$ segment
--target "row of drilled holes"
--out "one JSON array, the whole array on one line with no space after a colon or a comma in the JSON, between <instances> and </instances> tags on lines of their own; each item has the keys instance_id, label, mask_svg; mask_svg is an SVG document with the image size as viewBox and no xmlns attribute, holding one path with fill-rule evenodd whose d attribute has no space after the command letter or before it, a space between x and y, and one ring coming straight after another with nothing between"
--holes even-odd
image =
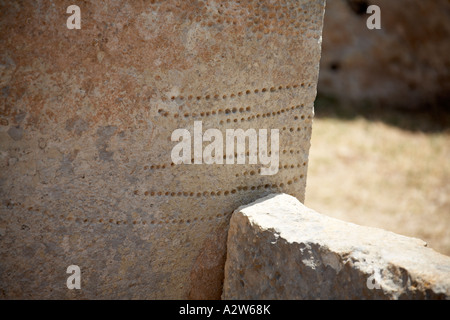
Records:
<instances>
[{"instance_id":1,"label":"row of drilled holes","mask_svg":"<svg viewBox=\"0 0 450 320\"><path fill-rule=\"evenodd\" d=\"M239 109L235 107L230 109L221 109L197 113L189 113L187 112L183 114L184 118L195 117L199 116L202 117L206 117L214 115L237 113L238 112L242 113L251 111L251 107L249 106L245 108L241 107ZM240 119L241 122L245 121L249 121L254 119L265 118L280 115L286 112L302 108L304 108L304 104L300 104L302 105L298 105L280 109L280 110L249 116L246 118L244 117ZM229 117L226 121L220 120L219 124L235 122L235 123L239 121L239 117L232 120ZM162 109L157 110L162 116L167 117L169 116L169 112ZM306 118L305 114L300 116L296 116L293 118L297 121L300 117L303 121ZM174 119L179 117L179 113L174 113L173 115ZM309 115L306 117L311 120L312 116Z\"/></svg>"},{"instance_id":2,"label":"row of drilled holes","mask_svg":"<svg viewBox=\"0 0 450 320\"><path fill-rule=\"evenodd\" d=\"M173 101L177 99L182 101L185 100L198 100L196 101L205 100L210 100L212 99L217 100L221 100L219 99L225 100L230 98L233 99L237 97L247 96L252 94L256 94L270 92L274 92L278 91L285 90L295 89L299 87L303 88L307 87L310 88L313 84L305 84L303 83L299 85L298 84L282 86L267 88L257 89L251 90L241 91L237 93L232 93L228 95L222 95L216 94L212 95L198 96L194 97L193 95L186 96L173 96L169 99Z\"/></svg>"},{"instance_id":3,"label":"row of drilled holes","mask_svg":"<svg viewBox=\"0 0 450 320\"><path fill-rule=\"evenodd\" d=\"M227 216L227 213L218 214L214 216L203 217L183 220L184 219L168 219L167 217L165 221L161 220L158 221L154 220L134 220L129 223L127 220L121 220L98 218L93 218L93 219L74 217L69 216L67 217L62 214L58 216L50 213L46 210L43 212L50 218L63 220L64 219L68 221L73 221L77 223L97 223L108 224L125 225L129 224L136 225L142 224L143 225L149 224L153 225L158 224L166 224L173 223L171 224L182 223L187 223L201 221L210 221L216 218L222 218ZM40 208L29 207L27 211L33 211L40 212Z\"/></svg>"},{"instance_id":4,"label":"row of drilled holes","mask_svg":"<svg viewBox=\"0 0 450 320\"><path fill-rule=\"evenodd\" d=\"M309 127L305 126L304 128L300 127L295 128L291 127L290 128L284 127L283 126L282 131L287 131L291 132L291 133L296 131L299 132L303 129L304 131L305 129L305 131L309 129Z\"/></svg>"},{"instance_id":5,"label":"row of drilled holes","mask_svg":"<svg viewBox=\"0 0 450 320\"><path fill-rule=\"evenodd\" d=\"M251 111L251 107L249 106L245 108L241 107L239 109L235 107L231 109L224 109L226 110L221 109L209 111L201 112L198 114L194 112L193 113L189 113L187 112L183 114L184 118L201 116L202 117L213 115L227 114L239 112L242 113ZM169 112L159 108L158 113L165 117L169 117ZM178 113L174 113L172 117L177 118L181 115Z\"/></svg>"},{"instance_id":6,"label":"row of drilled holes","mask_svg":"<svg viewBox=\"0 0 450 320\"><path fill-rule=\"evenodd\" d=\"M278 13L277 7L279 8L283 6L274 6L271 13L266 13L262 6L259 10L254 10L255 19L260 19L260 14L263 22L258 28L258 22L249 21L246 26L254 32L260 31L265 34L274 33L297 36L302 35L301 25L298 21L302 14L306 16L307 12L300 8L290 10L290 13L284 12ZM239 11L225 12L221 9L217 9L219 14L213 14L209 20L203 20L201 16L186 12L186 19L187 19L201 23L204 28L205 26L212 27L218 25L226 25L235 27L238 23L239 19L236 19L236 15L240 15L244 14L244 10L249 10L244 7ZM287 30L282 27L286 25L289 26ZM273 30L269 30L269 23ZM306 22L310 19L307 18L303 20ZM292 32L292 28L296 30L296 32ZM258 35L259 39L263 35ZM296 8L292 6L288 8ZM171 12L169 8L167 12ZM264 24L265 28L261 28ZM314 19L312 22L316 22Z\"/></svg>"},{"instance_id":7,"label":"row of drilled holes","mask_svg":"<svg viewBox=\"0 0 450 320\"><path fill-rule=\"evenodd\" d=\"M172 168L176 166L176 164L174 163L170 163L172 164L166 165L167 164L144 166L143 169L146 170L155 170L166 169L172 167ZM289 150L284 150L283 149L282 154L298 154L302 153L302 150L297 150L291 149ZM235 152L234 156L236 160L238 158L238 154L236 153ZM248 156L251 154L247 151L244 156ZM272 152L270 150L267 155L271 156ZM194 163L194 158L192 158L190 163ZM222 159L226 160L226 155L224 155ZM258 152L253 155L258 155ZM240 155L239 156L243 156L243 154L239 154Z\"/></svg>"},{"instance_id":8,"label":"row of drilled holes","mask_svg":"<svg viewBox=\"0 0 450 320\"><path fill-rule=\"evenodd\" d=\"M127 220L121 220L97 218L92 219L84 218L64 217L64 215L60 215L60 219L64 219L64 218L68 221L73 221L77 223L82 223L86 224L91 223L110 224L117 225L148 225L174 224L193 223L198 222L211 221L216 218L218 219L222 218L227 217L228 213L220 213L214 216L202 217L195 217L191 219L177 219L155 220L134 220L129 223ZM52 214L48 216L54 217Z\"/></svg>"},{"instance_id":9,"label":"row of drilled holes","mask_svg":"<svg viewBox=\"0 0 450 320\"><path fill-rule=\"evenodd\" d=\"M272 12L267 13L265 8L261 6L261 8L256 8L252 11L254 16L250 17L249 20L253 20L247 24L248 28L254 24L256 25L260 22L267 26L269 21L280 21L284 22L287 21L287 24L293 24L297 23L301 15L306 15L308 11L304 11L300 8L290 7L284 7L280 5L272 7ZM212 14L212 21L209 21L207 25L212 26L216 21L219 25L223 23L236 25L237 22L232 13L226 12L222 9L218 9L218 14ZM283 11L287 9L289 10L289 12ZM284 24L284 23L280 25L281 28ZM249 7L253 9L252 5ZM281 8L283 9L276 9Z\"/></svg>"},{"instance_id":10,"label":"row of drilled holes","mask_svg":"<svg viewBox=\"0 0 450 320\"><path fill-rule=\"evenodd\" d=\"M306 166L306 162L302 163L304 164L295 164L297 165L292 164L288 165L288 164L281 165L279 166L279 170L288 169L300 168L303 166L301 165ZM256 172L259 174L261 173L261 169L259 169L256 171L244 171L242 174L236 173L236 177L240 176L241 175L246 176L248 173L248 175L252 175L256 174ZM164 164L162 167L155 166L156 169L164 169L166 168ZM172 167L176 165L172 163L171 165ZM190 162L194 163L194 159L190 159L193 160Z\"/></svg>"},{"instance_id":11,"label":"row of drilled holes","mask_svg":"<svg viewBox=\"0 0 450 320\"><path fill-rule=\"evenodd\" d=\"M250 121L261 118L268 118L272 116L280 115L288 110L292 110L300 108L303 108L303 105L297 105L299 106L294 106L290 108L280 110L266 113L253 115L246 118L244 117L240 119L238 118L230 119L229 117L226 121L222 120L219 121L219 124L222 125L225 123L230 123L234 122L235 123L239 122ZM308 119L312 119L311 115L306 116L304 115L299 116L294 116L294 120L299 120L299 119L303 120Z\"/></svg>"},{"instance_id":12,"label":"row of drilled holes","mask_svg":"<svg viewBox=\"0 0 450 320\"><path fill-rule=\"evenodd\" d=\"M238 109L237 107L230 108L224 109L226 110L221 109L196 113L195 112L191 113L187 112L183 114L184 118L195 117L199 116L202 117L206 117L214 115L219 115L223 114L227 115L230 114L249 112L251 111L251 107L247 106L246 108L242 107ZM261 117L263 118L271 116L280 115L286 112L297 109L304 108L304 104L300 104L302 105L298 105L280 109L281 110L266 113L262 114L257 114L247 118L249 120L256 117L257 118ZM169 112L163 109L158 109L158 113L165 117L171 116ZM172 117L177 118L181 115L178 113L174 113Z\"/></svg>"},{"instance_id":13,"label":"row of drilled holes","mask_svg":"<svg viewBox=\"0 0 450 320\"><path fill-rule=\"evenodd\" d=\"M267 184L255 186L247 187L249 186L239 186L234 189L230 190L220 191L222 190L216 191L192 192L183 191L185 192L177 191L179 192L145 191L144 194L146 196L159 196L182 197L180 196L189 197L198 197L196 198L211 196L226 196L230 195L235 194L239 191L257 190L266 189L273 189L282 188L286 185L283 183L278 184ZM287 185L290 185L297 182L305 176L301 175L299 177L295 177L291 180L288 180ZM135 190L133 195L139 195L139 190Z\"/></svg>"}]
</instances>

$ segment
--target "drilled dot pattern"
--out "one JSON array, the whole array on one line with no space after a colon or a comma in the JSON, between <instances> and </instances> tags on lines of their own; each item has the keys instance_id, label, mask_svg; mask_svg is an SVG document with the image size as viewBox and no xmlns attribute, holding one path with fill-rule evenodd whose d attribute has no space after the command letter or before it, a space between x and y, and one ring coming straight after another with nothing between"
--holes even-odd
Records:
<instances>
[{"instance_id":1,"label":"drilled dot pattern","mask_svg":"<svg viewBox=\"0 0 450 320\"><path fill-rule=\"evenodd\" d=\"M217 115L230 115L238 113L247 113L251 112L251 107L249 106L237 108L238 107L230 108L220 108L197 112L190 112L188 111L182 112L183 107L181 104L179 112L171 112L161 108L157 109L158 114L164 117L182 118L186 118L207 117ZM269 91L273 93L278 91L295 89L300 88L311 87L311 84L306 85L302 84L300 85L291 85L274 87ZM221 100L234 99L237 97L242 97L242 92L238 92L237 95L233 93L229 95L214 95L215 100ZM277 114L279 115L285 112L303 107L305 105L298 105L290 107L278 109L273 115ZM245 96L248 96L252 94L259 95L263 94L269 90L264 88L262 89L247 90ZM210 94L205 96L198 96L194 101L210 100ZM180 96L176 97L174 96L170 99L184 101L186 96ZM261 117L267 117L267 114L260 114ZM191 100L192 95L189 95L187 100ZM189 109L188 105L187 109Z\"/></svg>"},{"instance_id":2,"label":"drilled dot pattern","mask_svg":"<svg viewBox=\"0 0 450 320\"><path fill-rule=\"evenodd\" d=\"M277 189L281 187L281 184L259 184L261 185L249 186L238 186L230 190L225 190L203 191L198 192L186 191L179 191L175 192L165 191L158 190L158 191L153 190L151 191L145 191L144 194L154 197L203 197L224 196L228 196L234 194L238 191L258 190L265 189ZM300 176L294 177L292 181L288 182L289 186L292 182L297 182L305 177L301 174ZM140 194L138 190L133 191L134 196Z\"/></svg>"}]
</instances>

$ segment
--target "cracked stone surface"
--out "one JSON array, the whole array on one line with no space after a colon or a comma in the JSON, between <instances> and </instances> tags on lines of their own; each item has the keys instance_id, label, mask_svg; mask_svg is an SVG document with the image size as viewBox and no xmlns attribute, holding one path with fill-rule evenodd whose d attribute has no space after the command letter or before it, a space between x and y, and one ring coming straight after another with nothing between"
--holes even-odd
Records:
<instances>
[{"instance_id":1,"label":"cracked stone surface","mask_svg":"<svg viewBox=\"0 0 450 320\"><path fill-rule=\"evenodd\" d=\"M25 2L9 1L0 3L0 84L1 92L0 127L0 298L113 298L138 298L145 299L176 298L217 299L221 296L228 224L233 209L273 192L287 192L303 200L304 195L313 112L319 66L324 0L274 1L80 1L81 29L66 29L66 0ZM194 121L202 121L204 129L215 128L223 132L228 128L280 129L279 169L276 175L260 175L261 165L204 165L172 164L172 132L179 128L193 129ZM81 290L67 290L68 265L78 265L81 270Z\"/></svg>"},{"instance_id":2,"label":"cracked stone surface","mask_svg":"<svg viewBox=\"0 0 450 320\"><path fill-rule=\"evenodd\" d=\"M230 222L223 294L223 299L450 299L450 257L438 253L426 247L426 243L419 239L407 237L380 229L361 226L331 218L316 212L306 207L294 197L286 194L271 194L248 205L241 207L234 212Z\"/></svg>"}]
</instances>

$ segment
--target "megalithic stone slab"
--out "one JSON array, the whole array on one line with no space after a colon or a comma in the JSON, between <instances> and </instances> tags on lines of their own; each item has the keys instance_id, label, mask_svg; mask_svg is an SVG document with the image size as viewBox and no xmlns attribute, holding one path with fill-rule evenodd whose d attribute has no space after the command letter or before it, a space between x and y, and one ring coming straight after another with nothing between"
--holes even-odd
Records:
<instances>
[{"instance_id":1,"label":"megalithic stone slab","mask_svg":"<svg viewBox=\"0 0 450 320\"><path fill-rule=\"evenodd\" d=\"M438 253L426 247L426 243L419 239L407 237L380 229L360 226L325 216L306 207L295 198L285 194L273 194L236 209L231 219L228 237L223 298L228 299L450 299L450 257Z\"/></svg>"},{"instance_id":2,"label":"megalithic stone slab","mask_svg":"<svg viewBox=\"0 0 450 320\"><path fill-rule=\"evenodd\" d=\"M82 29L67 29L67 1L37 2L4 2L0 11L1 76L0 181L2 198L0 221L0 298L180 298L213 299L221 296L227 229L231 213L237 207L272 192L286 192L303 200L320 53L324 0L268 1L90 1L79 3ZM178 143L170 140L175 129L186 128L192 135L195 121L201 122L202 130L217 129L226 137L226 129L279 130L279 150L272 149L280 157L276 175L261 175L262 163L249 164L249 147L238 155L246 158L246 164L174 164L170 153ZM67 289L69 265L80 266L80 289Z\"/></svg>"}]
</instances>

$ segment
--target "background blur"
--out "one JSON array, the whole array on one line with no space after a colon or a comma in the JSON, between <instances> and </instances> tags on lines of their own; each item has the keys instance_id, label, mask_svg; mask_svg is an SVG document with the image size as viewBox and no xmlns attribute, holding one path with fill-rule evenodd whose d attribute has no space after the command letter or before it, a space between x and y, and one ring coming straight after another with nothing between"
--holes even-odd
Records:
<instances>
[{"instance_id":1,"label":"background blur","mask_svg":"<svg viewBox=\"0 0 450 320\"><path fill-rule=\"evenodd\" d=\"M307 184L306 205L324 214L363 225L379 227L404 235L421 238L437 251L450 255L450 0L371 0L327 0L323 36L323 48L314 123ZM365 12L370 4L377 4L381 9L381 30L368 30L365 23L370 15Z\"/></svg>"}]
</instances>

